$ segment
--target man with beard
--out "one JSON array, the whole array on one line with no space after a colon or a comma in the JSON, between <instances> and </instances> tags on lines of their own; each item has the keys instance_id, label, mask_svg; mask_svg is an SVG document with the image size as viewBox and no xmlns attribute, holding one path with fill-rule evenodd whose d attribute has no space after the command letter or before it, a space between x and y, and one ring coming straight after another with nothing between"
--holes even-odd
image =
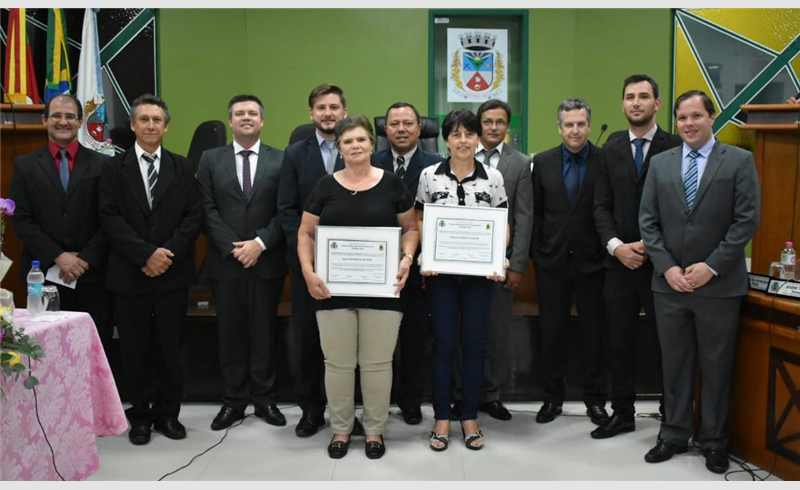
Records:
<instances>
[{"instance_id":1,"label":"man with beard","mask_svg":"<svg viewBox=\"0 0 800 490\"><path fill-rule=\"evenodd\" d=\"M309 96L309 115L316 129L314 135L286 147L280 176L278 194L278 216L287 241L287 259L291 275L292 311L295 351L295 390L297 401L303 413L295 431L298 437L308 437L314 435L324 423L325 402L322 395L323 356L317 323L315 301L308 292L297 254L297 236L304 206L312 190L320 178L344 168L344 163L336 148L334 130L336 123L347 116L345 95L340 87L330 84L323 84L314 88Z\"/></svg>"},{"instance_id":2,"label":"man with beard","mask_svg":"<svg viewBox=\"0 0 800 490\"><path fill-rule=\"evenodd\" d=\"M650 160L655 155L681 144L681 137L664 132L656 123L655 116L661 104L657 83L647 75L632 75L623 82L622 110L629 122L629 130L613 133L604 147L606 158L599 170L595 186L594 215L599 236L608 253L605 259L606 273L604 293L609 324L609 359L612 381L612 407L614 411L609 423L594 430L590 437L600 439L635 430L634 414L635 386L635 357L639 315L643 307L649 321L655 322L653 295L650 286L653 268L649 260L639 232L638 219L640 202Z\"/></svg>"}]
</instances>

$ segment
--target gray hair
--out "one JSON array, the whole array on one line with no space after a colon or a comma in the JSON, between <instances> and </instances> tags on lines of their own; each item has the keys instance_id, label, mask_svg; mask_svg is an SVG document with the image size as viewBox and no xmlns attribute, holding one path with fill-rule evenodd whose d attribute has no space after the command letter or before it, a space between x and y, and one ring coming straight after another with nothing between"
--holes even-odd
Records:
<instances>
[{"instance_id":1,"label":"gray hair","mask_svg":"<svg viewBox=\"0 0 800 490\"><path fill-rule=\"evenodd\" d=\"M589 105L583 100L578 98L564 100L558 107L558 123L559 127L561 126L563 117L562 116L563 112L567 112L575 110L579 110L584 109L587 114L587 122L591 125L591 109Z\"/></svg>"}]
</instances>

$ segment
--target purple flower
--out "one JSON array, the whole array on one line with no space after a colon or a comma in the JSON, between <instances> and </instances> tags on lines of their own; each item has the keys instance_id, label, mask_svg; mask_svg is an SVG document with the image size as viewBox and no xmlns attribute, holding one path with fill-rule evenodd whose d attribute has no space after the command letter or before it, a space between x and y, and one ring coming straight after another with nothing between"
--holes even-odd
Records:
<instances>
[{"instance_id":1,"label":"purple flower","mask_svg":"<svg viewBox=\"0 0 800 490\"><path fill-rule=\"evenodd\" d=\"M10 199L6 199L0 198L0 212L11 217L14 213L16 206L14 201Z\"/></svg>"}]
</instances>

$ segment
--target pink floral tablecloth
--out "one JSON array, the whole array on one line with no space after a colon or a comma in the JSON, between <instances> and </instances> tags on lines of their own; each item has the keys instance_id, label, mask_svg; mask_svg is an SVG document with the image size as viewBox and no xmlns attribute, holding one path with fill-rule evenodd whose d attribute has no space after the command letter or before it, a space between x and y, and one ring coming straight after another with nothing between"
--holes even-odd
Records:
<instances>
[{"instance_id":1,"label":"pink floral tablecloth","mask_svg":"<svg viewBox=\"0 0 800 490\"><path fill-rule=\"evenodd\" d=\"M26 333L38 339L47 356L33 363L33 373L41 382L36 388L39 416L50 443L53 447L58 470L66 480L84 480L99 468L99 462L95 437L121 434L127 429L127 422L109 365L91 317L87 313L60 312L61 319L47 323L33 322L25 310L17 310L14 319L16 325L25 327ZM22 387L22 377L16 383L0 376L0 382L6 394L6 402L0 402L0 480L59 480L53 465L52 457L36 417L33 392Z\"/></svg>"}]
</instances>

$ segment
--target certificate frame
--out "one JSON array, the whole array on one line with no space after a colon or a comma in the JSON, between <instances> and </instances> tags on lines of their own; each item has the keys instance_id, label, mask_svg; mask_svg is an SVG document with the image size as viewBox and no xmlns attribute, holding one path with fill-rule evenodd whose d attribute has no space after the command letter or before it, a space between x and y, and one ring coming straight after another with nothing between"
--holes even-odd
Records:
<instances>
[{"instance_id":1,"label":"certificate frame","mask_svg":"<svg viewBox=\"0 0 800 490\"><path fill-rule=\"evenodd\" d=\"M401 227L362 227L328 226L317 225L315 232L315 271L326 285L332 296L386 297L395 298L399 296L395 293L400 257L400 247ZM369 246L384 244L385 248L385 258L384 277L377 281L370 279L366 282L339 277L341 273L332 270L334 266L330 260L332 251L338 250L341 244L351 248L353 244L362 244Z\"/></svg>"},{"instance_id":2,"label":"certificate frame","mask_svg":"<svg viewBox=\"0 0 800 490\"><path fill-rule=\"evenodd\" d=\"M424 207L421 261L421 270L449 274L457 274L475 276L489 276L496 272L505 277L505 265L507 245L508 208L441 205L426 203ZM491 248L489 260L477 256L471 260L465 260L449 258L442 258L442 244L438 243L439 230L442 226L443 220L446 226L448 219L462 223L476 223L491 224L492 230L491 239ZM479 255L484 256L485 251Z\"/></svg>"}]
</instances>

